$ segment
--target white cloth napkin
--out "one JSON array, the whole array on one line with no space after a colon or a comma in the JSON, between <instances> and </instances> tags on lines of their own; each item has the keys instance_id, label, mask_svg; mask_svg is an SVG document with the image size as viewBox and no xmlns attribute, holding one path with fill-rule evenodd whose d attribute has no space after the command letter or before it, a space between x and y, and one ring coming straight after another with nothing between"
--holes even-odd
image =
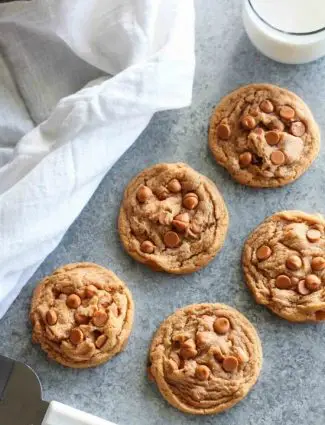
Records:
<instances>
[{"instance_id":1,"label":"white cloth napkin","mask_svg":"<svg viewBox=\"0 0 325 425\"><path fill-rule=\"evenodd\" d=\"M0 248L0 318L4 314L24 285L47 255L57 246L65 232L87 202L105 174L145 128L156 111L184 107L191 102L194 67L194 0L32 0L0 4Z\"/></svg>"}]
</instances>

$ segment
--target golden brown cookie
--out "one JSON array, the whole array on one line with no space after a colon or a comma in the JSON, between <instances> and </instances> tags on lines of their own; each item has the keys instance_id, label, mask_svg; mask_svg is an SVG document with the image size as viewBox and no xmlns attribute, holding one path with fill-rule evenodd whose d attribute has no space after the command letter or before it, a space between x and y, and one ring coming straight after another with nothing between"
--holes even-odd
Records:
<instances>
[{"instance_id":1,"label":"golden brown cookie","mask_svg":"<svg viewBox=\"0 0 325 425\"><path fill-rule=\"evenodd\" d=\"M257 380L262 366L262 350L259 338L252 324L238 311L224 304L195 304L180 309L166 319L159 328L152 342L150 350L150 366L149 373L155 381L162 395L170 404L186 413L205 415L218 413L231 407L244 398Z\"/></svg>"},{"instance_id":2,"label":"golden brown cookie","mask_svg":"<svg viewBox=\"0 0 325 425\"><path fill-rule=\"evenodd\" d=\"M68 367L79 368L93 367L105 362L125 348L133 323L134 306L131 294L125 285L112 271L93 263L76 263L66 265L55 270L51 275L44 278L35 289L32 301L30 316L33 326L33 340L40 345L50 358Z\"/></svg>"},{"instance_id":3,"label":"golden brown cookie","mask_svg":"<svg viewBox=\"0 0 325 425\"><path fill-rule=\"evenodd\" d=\"M252 232L245 244L243 254L243 267L246 280L257 302L266 306L278 315L293 322L316 321L325 320L325 219L320 215L312 215L297 211L284 211L273 215L267 219Z\"/></svg>"},{"instance_id":4,"label":"golden brown cookie","mask_svg":"<svg viewBox=\"0 0 325 425\"><path fill-rule=\"evenodd\" d=\"M285 89L269 84L252 84L237 89L222 99L216 108L211 118L209 133L209 146L217 162L228 170L232 177L240 183L250 186L259 187L279 187L292 182L302 175L309 167L319 152L320 136L318 127L308 106L295 94Z\"/></svg>"},{"instance_id":5,"label":"golden brown cookie","mask_svg":"<svg viewBox=\"0 0 325 425\"><path fill-rule=\"evenodd\" d=\"M222 197L214 183L185 164L176 163L174 164L159 164L144 170L133 179L126 188L119 216L119 232L126 251L136 260L147 265L155 270L178 274L194 272L207 264L216 254L224 243L228 226L228 213Z\"/></svg>"}]
</instances>

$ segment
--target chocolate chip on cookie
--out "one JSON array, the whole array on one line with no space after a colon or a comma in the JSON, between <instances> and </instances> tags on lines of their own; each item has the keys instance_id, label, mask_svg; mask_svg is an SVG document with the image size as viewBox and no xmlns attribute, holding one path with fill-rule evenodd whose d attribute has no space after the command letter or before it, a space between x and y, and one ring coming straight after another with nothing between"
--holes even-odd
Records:
<instances>
[{"instance_id":1,"label":"chocolate chip on cookie","mask_svg":"<svg viewBox=\"0 0 325 425\"><path fill-rule=\"evenodd\" d=\"M318 154L320 142L320 136L318 127L308 106L295 94L285 89L268 84L253 84L241 88L229 94L217 106L211 118L209 133L209 146L217 162L227 169L234 179L243 184L258 187L279 187L287 184L295 180L305 172Z\"/></svg>"},{"instance_id":2,"label":"chocolate chip on cookie","mask_svg":"<svg viewBox=\"0 0 325 425\"><path fill-rule=\"evenodd\" d=\"M193 272L207 264L216 254L223 244L228 226L228 213L222 197L213 183L208 179L185 164L177 163L175 164L159 164L144 170L131 181L126 189L119 216L119 231L122 242L127 252L138 261L147 265L156 270L179 274Z\"/></svg>"},{"instance_id":3,"label":"chocolate chip on cookie","mask_svg":"<svg viewBox=\"0 0 325 425\"><path fill-rule=\"evenodd\" d=\"M32 301L30 316L33 326L33 340L41 345L42 349L54 360L66 366L76 368L85 368L95 366L105 362L123 349L127 342L133 324L133 303L131 294L123 282L111 271L94 263L77 263L64 266L54 271L51 275L44 278L35 289Z\"/></svg>"},{"instance_id":4,"label":"chocolate chip on cookie","mask_svg":"<svg viewBox=\"0 0 325 425\"><path fill-rule=\"evenodd\" d=\"M231 407L245 397L255 383L259 375L262 363L262 350L259 338L252 324L240 313L236 310L223 304L196 304L179 309L162 323L155 335L150 348L150 375L156 383L162 395L170 404L186 413L204 415L218 413Z\"/></svg>"},{"instance_id":5,"label":"chocolate chip on cookie","mask_svg":"<svg viewBox=\"0 0 325 425\"><path fill-rule=\"evenodd\" d=\"M325 265L325 219L321 216L308 214L298 211L283 211L270 217L254 230L245 243L243 255L243 267L246 280L257 302L265 305L278 315L293 322L316 321L325 320L321 318L325 309L325 276L323 272Z\"/></svg>"}]
</instances>

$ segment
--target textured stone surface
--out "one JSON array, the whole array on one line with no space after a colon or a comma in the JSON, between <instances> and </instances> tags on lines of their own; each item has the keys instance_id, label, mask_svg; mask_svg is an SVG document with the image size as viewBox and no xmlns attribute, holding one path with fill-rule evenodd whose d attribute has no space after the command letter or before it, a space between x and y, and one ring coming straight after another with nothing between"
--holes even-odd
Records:
<instances>
[{"instance_id":1,"label":"textured stone surface","mask_svg":"<svg viewBox=\"0 0 325 425\"><path fill-rule=\"evenodd\" d=\"M212 109L221 97L240 85L265 81L287 87L303 98L311 108L325 135L325 107L323 91L325 86L324 59L308 65L288 66L275 63L259 54L246 38L241 22L239 0L196 0L197 16L197 64L193 103L190 108L157 114L141 137L108 174L87 206L65 236L60 246L46 260L0 323L1 352L29 363L37 371L43 384L44 398L57 400L99 415L123 425L183 425L188 424L213 425L264 424L299 425L305 423L320 425L324 424L325 408L325 360L324 325L295 325L282 320L261 306L257 306L244 283L240 263L241 250L246 237L265 217L277 211L293 209L324 212L325 160L324 148L308 172L292 185L276 190L258 190L244 187L234 182L225 170L215 164L207 146L207 128ZM179 306L205 301L227 303L245 314L258 330L263 344L264 362L260 379L246 399L227 412L216 417L192 417L179 412L165 402L154 385L147 380L146 367L148 349L153 333L161 322ZM173 276L155 273L131 259L122 249L117 232L117 217L124 187L138 171L157 162L184 161L213 180L221 190L230 212L230 228L225 244L216 259L199 272L186 276ZM126 351L106 364L95 369L83 370L70 370L48 361L38 346L32 346L28 312L32 290L37 280L62 264L77 261L94 261L110 268L127 284L132 292L136 307L134 328Z\"/></svg>"}]
</instances>

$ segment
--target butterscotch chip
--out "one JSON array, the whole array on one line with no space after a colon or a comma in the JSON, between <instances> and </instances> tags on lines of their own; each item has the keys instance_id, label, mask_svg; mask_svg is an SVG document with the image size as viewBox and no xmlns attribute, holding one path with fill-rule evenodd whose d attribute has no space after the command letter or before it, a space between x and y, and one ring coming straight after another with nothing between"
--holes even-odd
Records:
<instances>
[{"instance_id":1,"label":"butterscotch chip","mask_svg":"<svg viewBox=\"0 0 325 425\"><path fill-rule=\"evenodd\" d=\"M220 124L217 129L217 131L218 137L219 137L224 140L228 140L231 134L231 130L229 126L224 124Z\"/></svg>"},{"instance_id":2,"label":"butterscotch chip","mask_svg":"<svg viewBox=\"0 0 325 425\"><path fill-rule=\"evenodd\" d=\"M186 213L182 213L184 214L178 214L174 219L172 222L173 225L178 231L183 232L188 228L190 219L189 220L189 215Z\"/></svg>"},{"instance_id":3,"label":"butterscotch chip","mask_svg":"<svg viewBox=\"0 0 325 425\"><path fill-rule=\"evenodd\" d=\"M228 214L224 202L215 185L208 179L186 165L181 163L174 164L159 164L144 170L131 181L126 189L119 216L119 231L122 242L126 250L132 257L157 271L164 271L177 274L194 272L207 264L214 257L221 247L225 238L228 225ZM160 202L156 196L151 196L145 205L139 203L136 198L137 191L145 182L153 194L157 194L157 188L167 187L173 180L177 180L182 188L180 192L175 193L168 191L168 197L164 202ZM146 237L155 245L152 251L152 245L147 243L143 244Z\"/></svg>"},{"instance_id":4,"label":"butterscotch chip","mask_svg":"<svg viewBox=\"0 0 325 425\"><path fill-rule=\"evenodd\" d=\"M72 329L70 333L69 338L72 343L72 344L77 345L81 343L83 341L84 337L83 333L82 332L79 328L74 328L76 329Z\"/></svg>"},{"instance_id":5,"label":"butterscotch chip","mask_svg":"<svg viewBox=\"0 0 325 425\"><path fill-rule=\"evenodd\" d=\"M285 275L279 275L276 279L275 284L277 288L282 289L288 289L292 286L291 281L290 277L289 277Z\"/></svg>"},{"instance_id":6,"label":"butterscotch chip","mask_svg":"<svg viewBox=\"0 0 325 425\"><path fill-rule=\"evenodd\" d=\"M66 303L69 308L75 309L79 307L81 303L81 300L79 296L75 294L72 294L67 297Z\"/></svg>"},{"instance_id":7,"label":"butterscotch chip","mask_svg":"<svg viewBox=\"0 0 325 425\"><path fill-rule=\"evenodd\" d=\"M286 120L290 120L294 118L295 114L295 110L289 106L282 106L280 110L280 117Z\"/></svg>"},{"instance_id":8,"label":"butterscotch chip","mask_svg":"<svg viewBox=\"0 0 325 425\"><path fill-rule=\"evenodd\" d=\"M39 344L49 357L66 366L76 368L84 368L96 366L105 362L118 353L125 347L132 327L133 319L133 303L131 295L124 283L111 271L94 263L77 263L64 266L54 271L51 275L44 278L35 289L32 301L30 316L33 328L33 340ZM75 301L76 292L86 292L88 288L92 289L79 305ZM113 304L118 311L118 318L109 313ZM53 311L59 319L55 323ZM63 294L64 291L69 291L70 295ZM89 285L89 281L94 283Z\"/></svg>"},{"instance_id":9,"label":"butterscotch chip","mask_svg":"<svg viewBox=\"0 0 325 425\"><path fill-rule=\"evenodd\" d=\"M226 168L233 178L242 184L255 187L279 187L291 183L302 175L309 167L318 154L320 145L320 135L318 127L307 105L295 94L287 90L268 84L252 84L234 91L222 99L215 109L210 120L209 133L209 146L218 164ZM231 123L232 129L231 136L225 141L219 134L218 127L225 122ZM241 156L243 151L251 153L252 157L251 166L244 165ZM282 153L273 152L272 146Z\"/></svg>"},{"instance_id":10,"label":"butterscotch chip","mask_svg":"<svg viewBox=\"0 0 325 425\"><path fill-rule=\"evenodd\" d=\"M274 109L274 107L272 103L268 100L263 100L260 104L260 108L263 112L268 113L272 113Z\"/></svg>"},{"instance_id":11,"label":"butterscotch chip","mask_svg":"<svg viewBox=\"0 0 325 425\"><path fill-rule=\"evenodd\" d=\"M82 300L86 298L86 291L84 287L80 288L76 291L76 293L80 298Z\"/></svg>"},{"instance_id":12,"label":"butterscotch chip","mask_svg":"<svg viewBox=\"0 0 325 425\"><path fill-rule=\"evenodd\" d=\"M325 265L325 258L321 257L314 257L311 262L311 266L313 270L318 271L324 269Z\"/></svg>"},{"instance_id":13,"label":"butterscotch chip","mask_svg":"<svg viewBox=\"0 0 325 425\"><path fill-rule=\"evenodd\" d=\"M46 320L49 326L52 326L56 324L58 319L56 312L53 310L48 310L46 314Z\"/></svg>"},{"instance_id":14,"label":"butterscotch chip","mask_svg":"<svg viewBox=\"0 0 325 425\"><path fill-rule=\"evenodd\" d=\"M321 281L319 277L315 275L311 274L309 275L307 275L305 279L305 284L307 288L311 291L317 291L321 286Z\"/></svg>"},{"instance_id":15,"label":"butterscotch chip","mask_svg":"<svg viewBox=\"0 0 325 425\"><path fill-rule=\"evenodd\" d=\"M207 332L199 331L201 332L197 332L196 337L196 344L199 349L206 349L210 347L211 343L211 338L213 338L212 335Z\"/></svg>"},{"instance_id":16,"label":"butterscotch chip","mask_svg":"<svg viewBox=\"0 0 325 425\"><path fill-rule=\"evenodd\" d=\"M323 266L325 268L325 240L321 238L314 242L318 237L324 233L325 225L325 219L319 214L309 214L299 211L284 211L275 214L268 218L255 229L245 242L242 259L244 273L247 284L258 303L266 306L277 315L293 322L316 321L315 311L325 310L325 288L323 284ZM256 250L265 245L272 246L272 254L266 262L261 261L257 258ZM317 231L317 235L309 240L307 236L308 231Z\"/></svg>"},{"instance_id":17,"label":"butterscotch chip","mask_svg":"<svg viewBox=\"0 0 325 425\"><path fill-rule=\"evenodd\" d=\"M302 122L298 121L297 122L293 122L290 127L290 132L295 136L300 137L304 135L306 130L306 128L304 124Z\"/></svg>"},{"instance_id":18,"label":"butterscotch chip","mask_svg":"<svg viewBox=\"0 0 325 425\"><path fill-rule=\"evenodd\" d=\"M184 359L190 359L196 357L197 353L197 350L194 348L190 348L182 347L180 351L180 356Z\"/></svg>"},{"instance_id":19,"label":"butterscotch chip","mask_svg":"<svg viewBox=\"0 0 325 425\"><path fill-rule=\"evenodd\" d=\"M310 242L316 242L320 240L321 234L319 230L315 229L309 229L306 234L307 238Z\"/></svg>"},{"instance_id":20,"label":"butterscotch chip","mask_svg":"<svg viewBox=\"0 0 325 425\"><path fill-rule=\"evenodd\" d=\"M242 118L241 123L244 128L250 130L254 129L256 126L256 120L251 116L246 116Z\"/></svg>"},{"instance_id":21,"label":"butterscotch chip","mask_svg":"<svg viewBox=\"0 0 325 425\"><path fill-rule=\"evenodd\" d=\"M154 244L150 241L146 240L147 241L142 242L140 248L142 252L150 254L154 252L155 248Z\"/></svg>"},{"instance_id":22,"label":"butterscotch chip","mask_svg":"<svg viewBox=\"0 0 325 425\"><path fill-rule=\"evenodd\" d=\"M277 131L269 131L265 133L265 138L267 143L272 146L278 144L280 140L280 133Z\"/></svg>"},{"instance_id":23,"label":"butterscotch chip","mask_svg":"<svg viewBox=\"0 0 325 425\"><path fill-rule=\"evenodd\" d=\"M236 357L232 356L228 356L226 357L225 357L222 364L223 368L226 372L233 372L237 369L238 365L238 360Z\"/></svg>"},{"instance_id":24,"label":"butterscotch chip","mask_svg":"<svg viewBox=\"0 0 325 425\"><path fill-rule=\"evenodd\" d=\"M168 183L167 187L169 191L173 193L177 193L181 191L181 185L178 179L173 179Z\"/></svg>"},{"instance_id":25,"label":"butterscotch chip","mask_svg":"<svg viewBox=\"0 0 325 425\"><path fill-rule=\"evenodd\" d=\"M188 209L191 210L196 208L198 204L198 196L194 193L189 193L185 195L183 199L183 206Z\"/></svg>"},{"instance_id":26,"label":"butterscotch chip","mask_svg":"<svg viewBox=\"0 0 325 425\"><path fill-rule=\"evenodd\" d=\"M162 323L155 335L150 348L150 372L162 395L170 404L186 413L205 415L218 413L233 406L245 397L257 380L262 364L262 348L257 334L251 323L241 314L237 310L222 304L195 304L179 309ZM222 335L216 334L213 328L213 323L222 318L235 325L230 327L228 332ZM181 342L181 349L174 341L182 335L187 335L187 340ZM198 346L198 341L205 342L202 346ZM177 360L179 352L181 359Z\"/></svg>"},{"instance_id":27,"label":"butterscotch chip","mask_svg":"<svg viewBox=\"0 0 325 425\"><path fill-rule=\"evenodd\" d=\"M139 202L142 203L146 202L152 195L152 192L150 188L146 186L140 186L137 192L137 195L136 195Z\"/></svg>"},{"instance_id":28,"label":"butterscotch chip","mask_svg":"<svg viewBox=\"0 0 325 425\"><path fill-rule=\"evenodd\" d=\"M90 320L91 319L87 316L80 313L76 312L74 316L75 318L76 323L79 324L88 324L88 323Z\"/></svg>"},{"instance_id":29,"label":"butterscotch chip","mask_svg":"<svg viewBox=\"0 0 325 425\"><path fill-rule=\"evenodd\" d=\"M257 259L262 261L267 259L271 256L272 252L272 251L269 246L265 245L264 245L260 247L259 247L256 252Z\"/></svg>"},{"instance_id":30,"label":"butterscotch chip","mask_svg":"<svg viewBox=\"0 0 325 425\"><path fill-rule=\"evenodd\" d=\"M277 165L281 165L284 164L285 160L285 156L283 152L279 150L277 151L273 151L270 157L270 158L273 164Z\"/></svg>"},{"instance_id":31,"label":"butterscotch chip","mask_svg":"<svg viewBox=\"0 0 325 425\"><path fill-rule=\"evenodd\" d=\"M212 347L210 350L210 351L214 357L218 362L223 361L224 357L222 353L220 348L218 347Z\"/></svg>"},{"instance_id":32,"label":"butterscotch chip","mask_svg":"<svg viewBox=\"0 0 325 425\"><path fill-rule=\"evenodd\" d=\"M189 192L185 194L183 198L183 200L189 197L193 197L197 199L198 199L198 195L196 193L192 192Z\"/></svg>"},{"instance_id":33,"label":"butterscotch chip","mask_svg":"<svg viewBox=\"0 0 325 425\"><path fill-rule=\"evenodd\" d=\"M105 325L108 319L108 314L103 310L99 310L94 313L92 320L95 326L96 326L100 327Z\"/></svg>"},{"instance_id":34,"label":"butterscotch chip","mask_svg":"<svg viewBox=\"0 0 325 425\"><path fill-rule=\"evenodd\" d=\"M301 280L300 280L297 286L297 290L300 295L306 295L310 294L310 290L307 287L305 281L305 279Z\"/></svg>"},{"instance_id":35,"label":"butterscotch chip","mask_svg":"<svg viewBox=\"0 0 325 425\"><path fill-rule=\"evenodd\" d=\"M199 365L196 367L195 374L196 378L197 378L200 380L206 380L208 379L210 374L210 370L207 366L203 365Z\"/></svg>"},{"instance_id":36,"label":"butterscotch chip","mask_svg":"<svg viewBox=\"0 0 325 425\"><path fill-rule=\"evenodd\" d=\"M320 310L315 312L316 320L321 321L325 320L325 312L324 310Z\"/></svg>"},{"instance_id":37,"label":"butterscotch chip","mask_svg":"<svg viewBox=\"0 0 325 425\"><path fill-rule=\"evenodd\" d=\"M91 298L95 295L96 295L98 291L96 286L94 285L89 285L87 286L86 286L85 290L85 294L87 298Z\"/></svg>"},{"instance_id":38,"label":"butterscotch chip","mask_svg":"<svg viewBox=\"0 0 325 425\"><path fill-rule=\"evenodd\" d=\"M228 319L223 317L216 319L213 326L216 333L221 334L226 334L229 330L230 328L230 324Z\"/></svg>"},{"instance_id":39,"label":"butterscotch chip","mask_svg":"<svg viewBox=\"0 0 325 425\"><path fill-rule=\"evenodd\" d=\"M252 159L252 154L249 152L243 152L239 157L239 162L242 167L247 167L250 163L251 165Z\"/></svg>"},{"instance_id":40,"label":"butterscotch chip","mask_svg":"<svg viewBox=\"0 0 325 425\"><path fill-rule=\"evenodd\" d=\"M106 335L101 335L96 339L95 344L98 349L102 348L105 344L107 342L108 338Z\"/></svg>"},{"instance_id":41,"label":"butterscotch chip","mask_svg":"<svg viewBox=\"0 0 325 425\"><path fill-rule=\"evenodd\" d=\"M177 233L172 231L168 231L164 236L164 241L165 245L169 248L176 248L180 243L180 239Z\"/></svg>"},{"instance_id":42,"label":"butterscotch chip","mask_svg":"<svg viewBox=\"0 0 325 425\"><path fill-rule=\"evenodd\" d=\"M287 268L288 268L291 270L296 270L300 269L302 265L302 261L300 257L296 255L291 255L291 256L287 258L286 263Z\"/></svg>"}]
</instances>

